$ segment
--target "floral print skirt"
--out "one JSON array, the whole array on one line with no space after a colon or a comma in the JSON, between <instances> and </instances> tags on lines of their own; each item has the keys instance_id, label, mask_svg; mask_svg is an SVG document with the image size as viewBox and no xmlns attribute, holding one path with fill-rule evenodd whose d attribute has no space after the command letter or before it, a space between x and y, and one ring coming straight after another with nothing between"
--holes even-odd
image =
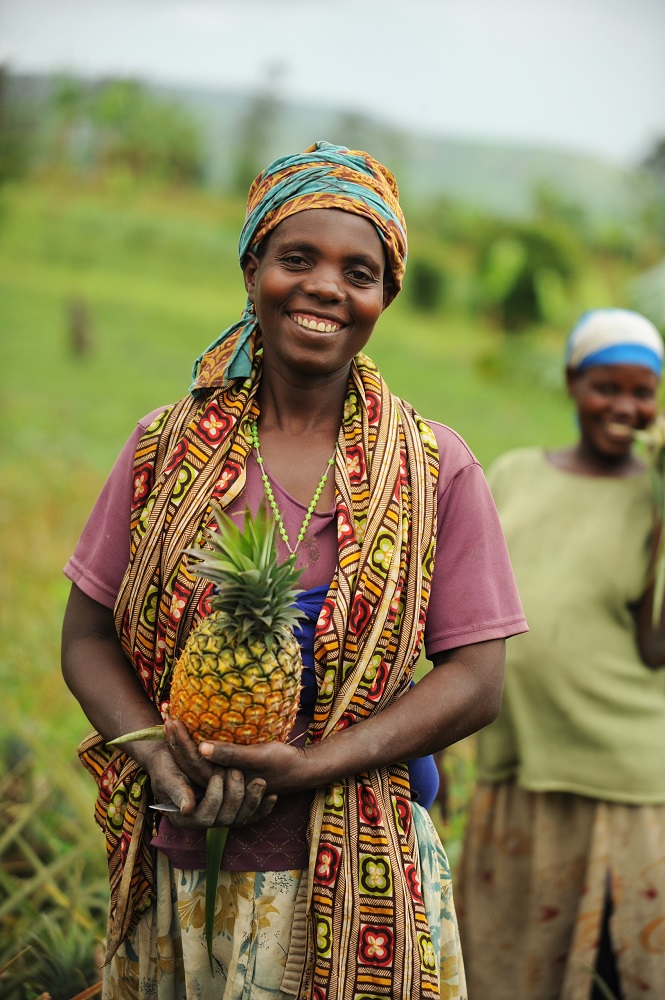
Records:
<instances>
[{"instance_id":1,"label":"floral print skirt","mask_svg":"<svg viewBox=\"0 0 665 1000\"><path fill-rule=\"evenodd\" d=\"M528 792L512 781L494 785L480 784L475 792L456 886L462 936L471 1000L588 1000L593 982L603 915L609 893L613 909L609 929L624 1000L665 997L665 805L630 805L613 803L562 792Z\"/></svg>"},{"instance_id":2,"label":"floral print skirt","mask_svg":"<svg viewBox=\"0 0 665 1000\"><path fill-rule=\"evenodd\" d=\"M224 872L219 873L213 947L213 972L210 967L205 938L205 871L174 869L164 854L157 852L157 901L122 945L105 971L102 1000L292 1000L296 989L289 967L297 897L303 873L299 871L263 872ZM441 1000L466 1000L466 988L447 857L428 814L414 803L413 812L419 845L421 882L430 925L432 940L440 968Z\"/></svg>"}]
</instances>

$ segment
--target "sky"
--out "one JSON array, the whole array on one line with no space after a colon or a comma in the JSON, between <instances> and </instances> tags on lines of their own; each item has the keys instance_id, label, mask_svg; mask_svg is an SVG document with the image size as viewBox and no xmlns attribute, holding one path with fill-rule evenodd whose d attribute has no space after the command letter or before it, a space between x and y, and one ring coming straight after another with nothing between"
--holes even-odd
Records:
<instances>
[{"instance_id":1,"label":"sky","mask_svg":"<svg viewBox=\"0 0 665 1000\"><path fill-rule=\"evenodd\" d=\"M397 126L438 135L554 147L587 153L624 165L640 160L665 132L665 0L0 0L0 61L16 72L68 71L91 76L130 75L149 81L257 90L274 70L282 98L358 112Z\"/></svg>"}]
</instances>

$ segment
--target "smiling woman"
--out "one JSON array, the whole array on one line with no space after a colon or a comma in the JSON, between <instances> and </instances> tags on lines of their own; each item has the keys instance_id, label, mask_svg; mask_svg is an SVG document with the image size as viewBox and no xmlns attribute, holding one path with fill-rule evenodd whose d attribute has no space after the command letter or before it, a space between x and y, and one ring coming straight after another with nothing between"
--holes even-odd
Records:
<instances>
[{"instance_id":1,"label":"smiling woman","mask_svg":"<svg viewBox=\"0 0 665 1000\"><path fill-rule=\"evenodd\" d=\"M530 625L530 632L511 645L508 653L504 704L497 720L479 735L479 785L473 801L462 863L462 933L471 995L478 1000L585 1000L607 995L592 990L590 971L595 969L618 1000L665 995L665 680L665 621L652 623L652 565L657 544L649 473L634 449L634 437L654 419L663 360L663 338L646 318L624 309L599 309L585 315L570 335L566 360L566 384L578 418L579 440L560 450L523 449L501 456L489 474Z\"/></svg>"},{"instance_id":2,"label":"smiling woman","mask_svg":"<svg viewBox=\"0 0 665 1000\"><path fill-rule=\"evenodd\" d=\"M392 395L364 349L383 310L400 290L406 257L406 230L393 174L366 153L319 142L304 153L276 160L252 184L239 250L247 298L243 314L197 360L189 396L142 419L118 460L66 569L73 585L63 633L64 675L97 730L79 751L99 785L97 816L106 834L112 896L104 1000L165 992L179 1000L262 998L467 997L446 854L426 813L437 787L432 753L487 724L499 711L505 638L526 629L501 531L481 469L465 444L451 429L422 419L408 403ZM247 640L233 660L234 708L226 704L217 680L196 676L187 690L170 681L194 645L208 659L214 607L221 595L192 572L192 546L200 551L219 505L233 518L266 504L278 530L278 555L300 575L302 689L291 741L242 746L223 739L253 730L279 691L289 670L266 644ZM206 892L206 830L231 827L215 886L210 966L203 929ZM130 744L128 753L107 747L106 741L165 720L167 742ZM214 719L218 710L221 728L197 744L181 720ZM435 667L415 686L411 680L422 645ZM240 561L230 580L237 589L260 572ZM146 807L154 801L174 803L154 830ZM228 616L242 634L241 601Z\"/></svg>"}]
</instances>

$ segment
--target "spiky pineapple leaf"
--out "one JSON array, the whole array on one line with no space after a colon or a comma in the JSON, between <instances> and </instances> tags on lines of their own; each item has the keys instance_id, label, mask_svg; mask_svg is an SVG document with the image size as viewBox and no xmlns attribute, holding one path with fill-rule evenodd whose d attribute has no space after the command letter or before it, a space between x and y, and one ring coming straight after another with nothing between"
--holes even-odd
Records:
<instances>
[{"instance_id":1,"label":"spiky pineapple leaf","mask_svg":"<svg viewBox=\"0 0 665 1000\"><path fill-rule=\"evenodd\" d=\"M205 904L205 933L211 972L214 976L213 957L212 950L216 899L218 878L221 862L229 831L229 827L209 827L206 834L206 881Z\"/></svg>"},{"instance_id":2,"label":"spiky pineapple leaf","mask_svg":"<svg viewBox=\"0 0 665 1000\"><path fill-rule=\"evenodd\" d=\"M294 568L294 560L292 556L282 563L278 562L276 524L270 512L262 505L254 518L249 508L245 509L242 528L227 514L218 507L213 509L217 530L208 529L205 533L205 548L186 550L196 574L214 582L215 590L210 602L213 610L229 616L229 626L240 635L250 635L253 629L263 633L283 627L293 628L305 615L294 603L300 591L296 585L302 571Z\"/></svg>"},{"instance_id":3,"label":"spiky pineapple leaf","mask_svg":"<svg viewBox=\"0 0 665 1000\"><path fill-rule=\"evenodd\" d=\"M163 724L149 727L143 729L125 734L107 742L107 745L112 746L118 745L129 742L134 742L156 740L163 740L165 736Z\"/></svg>"}]
</instances>

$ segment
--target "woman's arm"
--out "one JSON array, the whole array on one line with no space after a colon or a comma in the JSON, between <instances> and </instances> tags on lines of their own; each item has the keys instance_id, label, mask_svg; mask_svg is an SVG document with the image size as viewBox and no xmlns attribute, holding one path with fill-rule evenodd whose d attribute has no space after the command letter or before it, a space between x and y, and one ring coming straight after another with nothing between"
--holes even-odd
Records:
<instances>
[{"instance_id":1,"label":"woman's arm","mask_svg":"<svg viewBox=\"0 0 665 1000\"><path fill-rule=\"evenodd\" d=\"M63 623L62 648L62 667L65 681L94 727L107 741L133 731L162 723L161 715L144 690L127 660L117 637L112 611L89 597L73 584ZM124 748L150 776L154 796L157 801L171 801L178 805L185 820L181 825L209 826L238 824L270 812L275 799L260 804L265 790L265 782L245 783L241 773L226 774L199 757L198 766L183 771L174 758L169 744L163 740L128 743ZM205 788L205 794L197 800L194 785Z\"/></svg>"},{"instance_id":2,"label":"woman's arm","mask_svg":"<svg viewBox=\"0 0 665 1000\"><path fill-rule=\"evenodd\" d=\"M639 602L634 609L634 613L636 625L636 639L639 652L644 664L654 670L665 666L665 606L661 611L659 622L654 626L653 622L654 580L656 557L659 548L660 536L660 529L657 527L653 534L651 545L652 549L651 566L649 575L650 583Z\"/></svg>"},{"instance_id":3,"label":"woman's arm","mask_svg":"<svg viewBox=\"0 0 665 1000\"><path fill-rule=\"evenodd\" d=\"M500 707L505 657L505 643L502 638L456 648L436 656L434 668L416 685L380 713L339 732L312 746L300 749L277 743L246 747L225 743L203 743L198 750L206 759L224 767L241 768L247 778L263 777L270 793L283 793L322 787L352 775L438 751L487 725L496 718ZM177 729L172 733L175 740L182 739L182 731Z\"/></svg>"},{"instance_id":4,"label":"woman's arm","mask_svg":"<svg viewBox=\"0 0 665 1000\"><path fill-rule=\"evenodd\" d=\"M636 638L639 652L644 664L653 669L665 667L665 612L661 612L659 624L655 627L652 622L653 594L653 585L651 585L644 594L635 612L636 628Z\"/></svg>"}]
</instances>

